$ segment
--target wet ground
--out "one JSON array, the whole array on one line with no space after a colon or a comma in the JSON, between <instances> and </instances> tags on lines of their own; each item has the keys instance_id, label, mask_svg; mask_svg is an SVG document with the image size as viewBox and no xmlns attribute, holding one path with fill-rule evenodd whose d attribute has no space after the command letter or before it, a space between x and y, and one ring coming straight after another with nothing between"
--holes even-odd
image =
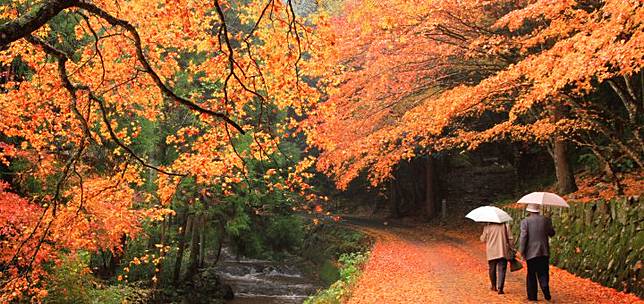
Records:
<instances>
[{"instance_id":1,"label":"wet ground","mask_svg":"<svg viewBox=\"0 0 644 304\"><path fill-rule=\"evenodd\" d=\"M525 269L508 274L504 296L490 291L484 243L479 242L478 237L482 226L466 221L444 225L416 224L402 225L378 223L371 220L353 219L349 221L376 238L376 243L362 275L357 283L348 304L399 303L528 303L525 288ZM626 294L572 274L556 267L551 267L551 277L550 282L554 303L644 303L642 300L631 294ZM546 303L540 293L540 303Z\"/></svg>"}]
</instances>

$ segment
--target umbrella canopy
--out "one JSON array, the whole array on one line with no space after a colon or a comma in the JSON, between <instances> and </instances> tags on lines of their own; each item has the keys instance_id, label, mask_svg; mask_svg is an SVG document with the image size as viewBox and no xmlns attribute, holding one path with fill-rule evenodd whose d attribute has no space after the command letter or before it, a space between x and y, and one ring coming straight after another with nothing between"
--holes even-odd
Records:
<instances>
[{"instance_id":1,"label":"umbrella canopy","mask_svg":"<svg viewBox=\"0 0 644 304\"><path fill-rule=\"evenodd\" d=\"M519 199L518 203L525 204L529 204L546 205L551 206L564 207L568 208L569 206L563 198L556 194L547 192L533 192L526 195Z\"/></svg>"},{"instance_id":2,"label":"umbrella canopy","mask_svg":"<svg viewBox=\"0 0 644 304\"><path fill-rule=\"evenodd\" d=\"M477 222L481 222L502 223L507 222L512 220L509 214L502 210L496 207L490 206L483 206L475 209L469 212L465 217L473 220Z\"/></svg>"}]
</instances>

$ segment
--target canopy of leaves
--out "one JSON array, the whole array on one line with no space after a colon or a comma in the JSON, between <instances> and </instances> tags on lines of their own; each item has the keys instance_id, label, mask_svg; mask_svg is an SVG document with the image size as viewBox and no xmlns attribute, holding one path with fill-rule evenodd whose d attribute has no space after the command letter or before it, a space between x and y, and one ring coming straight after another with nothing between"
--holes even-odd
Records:
<instances>
[{"instance_id":1,"label":"canopy of leaves","mask_svg":"<svg viewBox=\"0 0 644 304\"><path fill-rule=\"evenodd\" d=\"M328 71L323 75L328 101L320 105L315 116L308 120L309 141L322 151L317 167L334 177L342 189L362 171L367 171L374 185L390 177L392 168L400 161L417 155L452 149L473 149L482 143L502 139L546 143L556 136L564 136L595 148L594 137L602 138L641 167L641 157L644 150L639 139L642 108L641 88L637 88L643 61L643 9L641 1L425 1L421 3L402 1L365 1L348 1L341 15L335 18L326 34L335 47L327 53ZM588 96L612 81L616 85L610 99L596 100ZM617 136L613 123L617 120L624 121L628 131ZM568 115L555 115L561 111Z\"/></svg>"},{"instance_id":2,"label":"canopy of leaves","mask_svg":"<svg viewBox=\"0 0 644 304\"><path fill-rule=\"evenodd\" d=\"M250 191L256 180L262 181L262 191L280 188L299 193L307 190L305 171L312 165L311 160L289 167L284 159L277 165L267 166L280 153L282 137L291 133L292 122L277 114L286 112L297 118L319 99L317 91L302 79L319 68L303 57L317 52L322 45L312 28L326 24L324 18L311 15L305 20L296 14L292 1L103 1L22 0L0 2L0 157L3 182L0 194L0 238L4 244L0 248L0 303L30 296L32 300L42 299L46 264L57 263L60 252L105 250L120 252L124 237L136 237L145 221L161 220L173 212L168 206L188 179L197 190L194 196L208 199L208 204L217 204L224 197ZM184 197L186 203L196 199Z\"/></svg>"}]
</instances>

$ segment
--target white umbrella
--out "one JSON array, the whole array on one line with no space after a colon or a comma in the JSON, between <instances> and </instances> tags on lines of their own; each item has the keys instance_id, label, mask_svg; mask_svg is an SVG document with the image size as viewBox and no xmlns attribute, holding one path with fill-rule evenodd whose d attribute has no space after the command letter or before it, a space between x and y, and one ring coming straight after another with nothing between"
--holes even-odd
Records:
<instances>
[{"instance_id":1,"label":"white umbrella","mask_svg":"<svg viewBox=\"0 0 644 304\"><path fill-rule=\"evenodd\" d=\"M546 205L551 206L564 207L568 208L569 206L563 198L556 194L547 192L533 192L526 195L519 199L518 203L525 204L529 204Z\"/></svg>"},{"instance_id":2,"label":"white umbrella","mask_svg":"<svg viewBox=\"0 0 644 304\"><path fill-rule=\"evenodd\" d=\"M469 212L465 217L473 220L477 222L483 222L502 223L507 222L512 220L509 214L502 210L496 207L490 206L483 206L475 209Z\"/></svg>"}]
</instances>

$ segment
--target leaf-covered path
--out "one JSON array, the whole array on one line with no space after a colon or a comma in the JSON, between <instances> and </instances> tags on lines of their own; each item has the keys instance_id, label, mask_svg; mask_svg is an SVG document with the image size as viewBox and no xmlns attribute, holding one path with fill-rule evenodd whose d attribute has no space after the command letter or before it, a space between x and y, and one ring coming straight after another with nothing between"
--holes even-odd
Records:
<instances>
[{"instance_id":1,"label":"leaf-covered path","mask_svg":"<svg viewBox=\"0 0 644 304\"><path fill-rule=\"evenodd\" d=\"M369 260L362 275L356 285L349 303L354 304L391 303L528 303L525 293L525 268L518 272L508 273L506 280L505 295L500 295L489 290L484 244L478 241L474 226L456 229L441 228L433 226L391 227L363 224L359 227L376 237L376 242ZM605 287L586 279L580 278L555 267L551 267L551 289L554 303L644 303L636 296L619 292L613 289ZM545 303L540 292L540 302Z\"/></svg>"}]
</instances>

